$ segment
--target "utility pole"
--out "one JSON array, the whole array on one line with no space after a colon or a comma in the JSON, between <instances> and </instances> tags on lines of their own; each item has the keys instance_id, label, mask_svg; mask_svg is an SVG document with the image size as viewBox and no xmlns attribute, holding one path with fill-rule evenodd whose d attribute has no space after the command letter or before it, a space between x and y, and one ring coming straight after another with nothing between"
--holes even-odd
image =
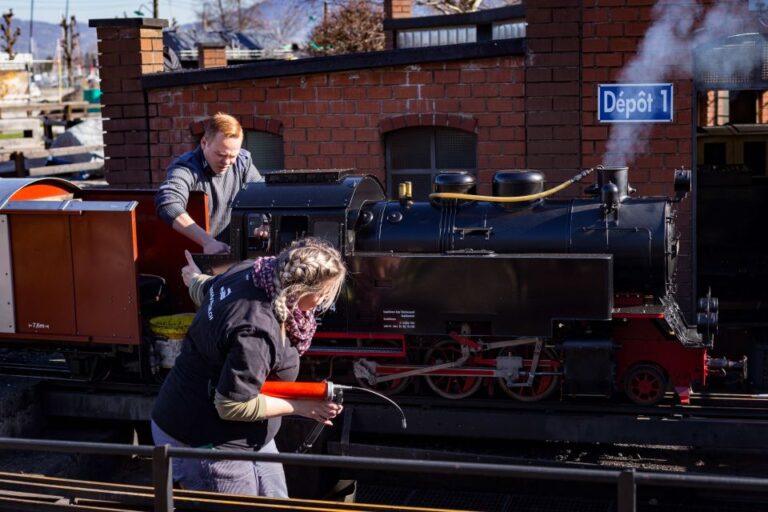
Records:
<instances>
[{"instance_id":1,"label":"utility pole","mask_svg":"<svg viewBox=\"0 0 768 512\"><path fill-rule=\"evenodd\" d=\"M34 8L34 0L31 0L30 16L29 29L29 53L33 55L34 60L33 49L33 30Z\"/></svg>"},{"instance_id":2,"label":"utility pole","mask_svg":"<svg viewBox=\"0 0 768 512\"><path fill-rule=\"evenodd\" d=\"M159 18L159 0L153 0L153 18Z\"/></svg>"},{"instance_id":3,"label":"utility pole","mask_svg":"<svg viewBox=\"0 0 768 512\"><path fill-rule=\"evenodd\" d=\"M73 71L73 61L79 59L79 34L77 28L75 16L73 15L69 20L62 18L61 26L62 30L62 39L61 43L62 55L67 73L67 84L71 87L74 78Z\"/></svg>"}]
</instances>

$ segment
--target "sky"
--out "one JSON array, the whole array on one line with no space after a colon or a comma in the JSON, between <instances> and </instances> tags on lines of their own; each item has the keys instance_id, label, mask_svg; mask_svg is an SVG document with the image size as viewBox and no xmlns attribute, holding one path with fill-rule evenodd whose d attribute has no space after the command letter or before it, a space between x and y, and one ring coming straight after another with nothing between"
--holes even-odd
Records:
<instances>
[{"instance_id":1,"label":"sky","mask_svg":"<svg viewBox=\"0 0 768 512\"><path fill-rule=\"evenodd\" d=\"M86 22L91 19L123 17L124 13L131 17L136 17L135 10L142 10L145 16L152 16L152 0L5 0L0 0L0 11L7 12L9 8L13 10L14 18L24 20L30 20L31 5L34 1L34 8L33 17L35 21L42 21L52 23L59 23L68 6L68 16L75 15L78 21ZM195 10L199 8L201 2L194 0L159 0L159 17L170 20L174 16L179 24L191 23L196 20Z\"/></svg>"}]
</instances>

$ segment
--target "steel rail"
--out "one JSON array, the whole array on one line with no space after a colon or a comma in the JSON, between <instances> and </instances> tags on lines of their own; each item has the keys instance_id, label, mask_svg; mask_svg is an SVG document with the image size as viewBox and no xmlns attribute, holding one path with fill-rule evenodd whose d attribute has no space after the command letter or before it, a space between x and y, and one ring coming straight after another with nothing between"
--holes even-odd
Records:
<instances>
[{"instance_id":1,"label":"steel rail","mask_svg":"<svg viewBox=\"0 0 768 512\"><path fill-rule=\"evenodd\" d=\"M588 402L547 400L539 402L518 402L505 396L500 398L470 398L459 401L461 407L471 409L523 410L529 412L540 410L550 412L565 413L569 412L619 415L623 414L647 416L689 415L721 417L734 419L749 418L768 418L768 395L725 393L693 393L690 398L697 403L689 405L663 403L653 406L642 406L626 403L619 403L595 400ZM69 379L58 379L50 382L50 386L74 389L86 389L90 392L105 390L139 394L156 393L159 389L159 385L116 382L97 382ZM397 395L398 404L406 405L437 407L448 403L453 407L458 402L430 396ZM351 395L345 398L349 404L377 403L374 399L361 395ZM668 400L672 400L672 394L668 394Z\"/></svg>"},{"instance_id":2,"label":"steel rail","mask_svg":"<svg viewBox=\"0 0 768 512\"><path fill-rule=\"evenodd\" d=\"M603 414L618 415L623 414L648 416L693 415L705 417L740 419L768 419L768 394L708 393L691 393L691 405L671 404L675 397L669 392L665 403L653 406L640 406L628 403L569 401L518 402L506 397L496 398L477 398L465 399L460 402L461 407L469 409L522 410L528 412L543 410L559 413L577 412L581 414ZM159 385L143 383L100 381L90 381L86 379L77 379L69 376L69 370L59 365L49 365L0 362L0 375L19 377L39 378L54 387L77 389L86 389L90 392L99 391L111 391L140 394L155 393L159 390ZM397 399L401 405L436 406L445 405L447 400L430 396L417 396L399 395ZM357 395L345 397L350 404L373 402L366 397ZM448 401L453 405L457 402Z\"/></svg>"}]
</instances>

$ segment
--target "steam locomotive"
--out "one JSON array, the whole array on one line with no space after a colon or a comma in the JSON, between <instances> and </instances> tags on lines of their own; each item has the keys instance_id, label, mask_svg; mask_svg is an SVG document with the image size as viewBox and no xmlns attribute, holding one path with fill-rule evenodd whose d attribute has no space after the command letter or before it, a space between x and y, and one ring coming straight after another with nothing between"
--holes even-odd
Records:
<instances>
[{"instance_id":1,"label":"steam locomotive","mask_svg":"<svg viewBox=\"0 0 768 512\"><path fill-rule=\"evenodd\" d=\"M475 177L462 172L437 175L429 201L413 201L407 184L401 184L398 200L388 200L376 179L343 171L281 173L269 175L264 183L248 183L232 204L231 256L201 258L201 263L213 272L238 260L272 254L300 236L311 235L329 240L345 254L351 277L334 310L325 316L306 363L320 378L333 361L337 372L351 361L351 372L359 383L394 395L419 379L440 396L452 399L465 398L484 388L491 394L496 386L513 399L527 401L541 400L560 390L567 396L595 395L608 396L621 389L634 403L657 404L671 387L683 403L687 403L693 384L705 385L708 372L745 371L745 362L708 358L717 324L717 299L709 296L699 300L698 326L688 326L674 297L673 279L679 242L672 205L690 191L690 171L677 171L675 179L676 198L632 198L627 168L598 168L596 184L587 189L590 199L547 199L542 172L528 170L500 172L494 176L492 197L475 196ZM265 223L271 235L267 241L256 235ZM554 192L584 177L585 172L558 188Z\"/></svg>"},{"instance_id":2,"label":"steam locomotive","mask_svg":"<svg viewBox=\"0 0 768 512\"><path fill-rule=\"evenodd\" d=\"M467 398L482 389L491 395L498 389L515 400L537 401L559 392L564 396L610 396L621 389L634 403L650 405L660 402L670 388L687 404L692 386L705 385L709 372L746 372L746 362L709 358L717 323L717 300L710 296L700 299L696 327L687 325L674 296L673 279L678 243L672 206L691 188L689 171L675 173L676 198L632 198L627 168L600 168L586 199L549 199L551 194L587 174L544 192L544 175L532 170L499 172L493 179L493 196L476 196L474 176L460 173L438 174L429 201L413 201L408 184L400 184L399 197L389 201L377 179L344 171L299 171L270 174L263 183L248 183L233 201L230 234L231 255L195 256L201 267L214 274L243 259L275 254L296 238L311 235L331 241L345 256L351 275L333 310L325 315L302 368L316 378L355 379L359 384L391 394L426 384L435 394L452 399ZM158 312L192 310L178 275L187 241L154 218L150 191L88 190L52 178L40 180L3 180L0 184L0 251L7 255L0 270L0 289L12 300L0 305L0 342L20 346L52 345L64 351L73 373L95 377L106 360L113 369L152 378L158 374L155 353L160 340L148 332L147 319ZM190 197L188 210L202 225L207 217L203 195Z\"/></svg>"}]
</instances>

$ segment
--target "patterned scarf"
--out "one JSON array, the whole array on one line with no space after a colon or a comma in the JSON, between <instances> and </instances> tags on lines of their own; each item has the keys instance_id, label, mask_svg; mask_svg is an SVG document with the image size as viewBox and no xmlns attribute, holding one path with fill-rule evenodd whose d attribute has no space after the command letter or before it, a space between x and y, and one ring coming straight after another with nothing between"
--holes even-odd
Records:
<instances>
[{"instance_id":1,"label":"patterned scarf","mask_svg":"<svg viewBox=\"0 0 768 512\"><path fill-rule=\"evenodd\" d=\"M316 329L315 310L301 311L295 302L291 303L290 297L286 303L290 311L285 323L286 334L292 346L296 347L301 356L310 346ZM253 268L255 286L265 290L271 302L277 294L274 281L276 257L262 257L255 260Z\"/></svg>"}]
</instances>

